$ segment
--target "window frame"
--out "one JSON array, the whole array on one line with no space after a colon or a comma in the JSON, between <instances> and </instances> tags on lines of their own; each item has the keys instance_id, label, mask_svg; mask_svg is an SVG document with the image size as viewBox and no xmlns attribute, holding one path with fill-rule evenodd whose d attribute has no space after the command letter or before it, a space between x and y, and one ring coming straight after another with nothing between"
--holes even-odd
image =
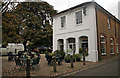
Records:
<instances>
[{"instance_id":1,"label":"window frame","mask_svg":"<svg viewBox=\"0 0 120 78\"><path fill-rule=\"evenodd\" d=\"M101 54L102 55L106 55L106 37L104 35L100 35L100 46L101 50L100 48ZM101 47L103 43L104 47L103 49L105 49L105 52L102 52L102 47ZM101 38L105 38L104 39L101 43Z\"/></svg>"},{"instance_id":2,"label":"window frame","mask_svg":"<svg viewBox=\"0 0 120 78\"><path fill-rule=\"evenodd\" d=\"M108 29L111 29L110 18L107 18Z\"/></svg>"},{"instance_id":3,"label":"window frame","mask_svg":"<svg viewBox=\"0 0 120 78\"><path fill-rule=\"evenodd\" d=\"M114 39L112 38L110 38L110 49L111 54L115 54L114 51L115 53L114 48ZM111 52L112 48L113 50L113 52Z\"/></svg>"},{"instance_id":4,"label":"window frame","mask_svg":"<svg viewBox=\"0 0 120 78\"><path fill-rule=\"evenodd\" d=\"M83 17L82 19L83 14L82 16L82 11L78 11L74 13L76 14L75 15L76 25L82 24L83 22Z\"/></svg>"},{"instance_id":5,"label":"window frame","mask_svg":"<svg viewBox=\"0 0 120 78\"><path fill-rule=\"evenodd\" d=\"M66 16L63 16L59 19L61 19L61 28L65 28L66 20Z\"/></svg>"},{"instance_id":6,"label":"window frame","mask_svg":"<svg viewBox=\"0 0 120 78\"><path fill-rule=\"evenodd\" d=\"M119 41L117 39L117 53L119 53Z\"/></svg>"}]
</instances>

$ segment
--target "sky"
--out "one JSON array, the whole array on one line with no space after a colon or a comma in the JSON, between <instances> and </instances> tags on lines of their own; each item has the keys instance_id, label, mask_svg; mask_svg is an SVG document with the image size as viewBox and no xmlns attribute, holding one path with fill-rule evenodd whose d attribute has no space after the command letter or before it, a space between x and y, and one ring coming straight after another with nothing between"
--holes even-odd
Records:
<instances>
[{"instance_id":1,"label":"sky","mask_svg":"<svg viewBox=\"0 0 120 78\"><path fill-rule=\"evenodd\" d=\"M92 0L43 0L44 1L45 1L52 5L53 7L54 5L54 9L57 10L58 10L58 12L65 10L71 7L73 7L80 4L84 2L90 1L94 1ZM105 9L111 13L115 16L118 17L118 3L120 0L93 0L96 2L100 5ZM33 0L31 1L37 1L35 0ZM41 0L37 0L38 1L42 1ZM24 0L19 0L22 1Z\"/></svg>"},{"instance_id":2,"label":"sky","mask_svg":"<svg viewBox=\"0 0 120 78\"><path fill-rule=\"evenodd\" d=\"M84 2L91 1L93 0L44 0L45 1L46 1L53 6L54 6L54 9L57 10L58 10L58 12L65 10L69 8L80 4ZM115 16L118 17L118 3L120 0L94 0L96 2L104 8Z\"/></svg>"}]
</instances>

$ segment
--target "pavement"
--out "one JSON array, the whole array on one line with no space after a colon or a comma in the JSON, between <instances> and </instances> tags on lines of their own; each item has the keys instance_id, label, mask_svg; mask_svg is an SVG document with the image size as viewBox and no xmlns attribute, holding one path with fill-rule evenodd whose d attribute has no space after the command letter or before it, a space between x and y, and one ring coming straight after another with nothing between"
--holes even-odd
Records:
<instances>
[{"instance_id":1,"label":"pavement","mask_svg":"<svg viewBox=\"0 0 120 78\"><path fill-rule=\"evenodd\" d=\"M94 73L97 72L97 69L96 70L93 69L93 67L98 66L98 65L101 65L107 62L106 61L108 62L108 61L111 61L111 60L104 60L102 62L86 62L86 65L84 67L83 62L74 62L74 68L70 68L70 63L65 63L65 62L62 62L62 65L61 66L57 65L57 72L53 72L53 66L50 66L47 63L46 59L45 59L45 55L44 54L41 54L41 60L40 60L40 64L38 65L39 66L39 68L36 67L33 71L31 69L30 74L31 76L55 76L55 77L59 77L64 75L65 76L66 75L66 76L79 76L79 73L78 72L83 73L79 71L84 71L85 73L82 74L80 74L81 76L87 75L85 74L86 72L83 70L92 69L93 71L89 70L89 72L93 73L92 72ZM15 62L14 61L9 62L7 61L7 57L2 57L2 74L3 76L26 76L26 70L25 69L18 70L17 68L16 70L13 70L15 66ZM112 68L112 67L118 67L118 66L116 66L117 64L116 62L113 62L113 64L111 63L112 64L112 67L111 66L109 66L109 64L107 64L107 66L105 67L103 66L103 69L106 69L107 70L106 67ZM88 74L87 74L88 76L90 76L90 73L87 72ZM100 70L102 70L102 68L99 67L98 68L100 68ZM114 72L117 72L115 71L113 72L113 74L110 75L113 75L114 74ZM111 69L108 69L111 70ZM104 70L103 71L104 72ZM96 74L96 75L98 75ZM78 73L78 74L77 73ZM116 74L117 75L117 74ZM92 75L91 76L92 76Z\"/></svg>"},{"instance_id":2,"label":"pavement","mask_svg":"<svg viewBox=\"0 0 120 78\"><path fill-rule=\"evenodd\" d=\"M114 77L118 78L119 75L120 77L120 70L119 72L120 68L119 69L120 62L120 58L115 58L113 59L112 59L104 63L103 63L93 66L80 70L73 72L62 75L61 77L69 77L67 76L72 77L89 77L87 78L92 77L97 77L101 76L102 77L100 78L105 77L103 78L112 77L116 78Z\"/></svg>"}]
</instances>

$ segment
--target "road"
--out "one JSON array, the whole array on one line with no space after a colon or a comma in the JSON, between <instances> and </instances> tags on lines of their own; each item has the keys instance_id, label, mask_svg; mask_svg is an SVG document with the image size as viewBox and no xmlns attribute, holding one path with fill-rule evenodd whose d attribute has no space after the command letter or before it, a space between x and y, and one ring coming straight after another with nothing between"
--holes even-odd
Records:
<instances>
[{"instance_id":1,"label":"road","mask_svg":"<svg viewBox=\"0 0 120 78\"><path fill-rule=\"evenodd\" d=\"M120 68L120 59L118 60L118 59L115 59L111 61L98 66L96 66L92 68L90 68L82 71L79 71L75 73L75 72L74 73L69 73L69 74L67 74L67 76L118 76L118 74L120 74L120 71L118 71L118 68ZM119 66L119 67L118 67ZM119 73L118 73L119 72Z\"/></svg>"}]
</instances>

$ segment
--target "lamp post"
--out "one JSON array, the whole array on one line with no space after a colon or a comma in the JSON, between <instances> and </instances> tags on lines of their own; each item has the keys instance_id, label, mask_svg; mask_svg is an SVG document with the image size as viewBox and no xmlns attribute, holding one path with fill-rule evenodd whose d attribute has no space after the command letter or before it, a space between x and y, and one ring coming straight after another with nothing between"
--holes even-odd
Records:
<instances>
[{"instance_id":1,"label":"lamp post","mask_svg":"<svg viewBox=\"0 0 120 78\"><path fill-rule=\"evenodd\" d=\"M28 49L27 53L28 51L29 53L29 42L30 44L29 40L27 40L26 45Z\"/></svg>"},{"instance_id":2,"label":"lamp post","mask_svg":"<svg viewBox=\"0 0 120 78\"><path fill-rule=\"evenodd\" d=\"M27 64L26 73L26 77L29 78L30 78L30 58L27 59ZM26 45L28 48L27 55L29 51L29 41L27 41Z\"/></svg>"},{"instance_id":3,"label":"lamp post","mask_svg":"<svg viewBox=\"0 0 120 78\"><path fill-rule=\"evenodd\" d=\"M74 68L73 59L73 50L71 48L68 50L68 54L70 54L70 60L71 68Z\"/></svg>"},{"instance_id":4,"label":"lamp post","mask_svg":"<svg viewBox=\"0 0 120 78\"><path fill-rule=\"evenodd\" d=\"M85 46L84 44L83 51L83 65L85 65Z\"/></svg>"}]
</instances>

